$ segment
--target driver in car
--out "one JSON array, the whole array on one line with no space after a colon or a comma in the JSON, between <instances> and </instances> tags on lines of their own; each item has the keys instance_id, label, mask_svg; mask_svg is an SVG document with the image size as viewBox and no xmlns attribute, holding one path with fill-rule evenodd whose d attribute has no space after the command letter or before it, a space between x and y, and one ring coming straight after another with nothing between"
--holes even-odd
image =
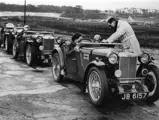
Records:
<instances>
[{"instance_id":1,"label":"driver in car","mask_svg":"<svg viewBox=\"0 0 159 120\"><path fill-rule=\"evenodd\" d=\"M67 47L66 49L65 47L65 55L69 55L74 51L79 51L79 46L76 44L80 42L82 38L82 34L80 33L76 33L72 36L72 40L70 41L66 41ZM64 69L65 69L64 67L61 71L61 74L64 75L65 73Z\"/></svg>"},{"instance_id":2,"label":"driver in car","mask_svg":"<svg viewBox=\"0 0 159 120\"><path fill-rule=\"evenodd\" d=\"M25 25L23 30L17 35L17 40L20 40L25 32L29 30L30 30L30 26L29 25Z\"/></svg>"},{"instance_id":3,"label":"driver in car","mask_svg":"<svg viewBox=\"0 0 159 120\"><path fill-rule=\"evenodd\" d=\"M129 55L131 56L132 55L138 56L142 54L140 47L140 45L132 28L128 23L128 22L115 19L117 18L112 17L108 19L107 23L110 28L114 30L114 33L107 39L102 40L102 42L107 43L111 43L117 40L119 40L122 44L123 42L123 48L128 54Z\"/></svg>"},{"instance_id":4,"label":"driver in car","mask_svg":"<svg viewBox=\"0 0 159 120\"><path fill-rule=\"evenodd\" d=\"M71 53L73 52L71 51L79 51L79 46L76 44L79 43L82 38L83 38L81 33L75 33L72 37L72 41L69 42L67 46L68 48L66 52L66 55L70 54Z\"/></svg>"}]
</instances>

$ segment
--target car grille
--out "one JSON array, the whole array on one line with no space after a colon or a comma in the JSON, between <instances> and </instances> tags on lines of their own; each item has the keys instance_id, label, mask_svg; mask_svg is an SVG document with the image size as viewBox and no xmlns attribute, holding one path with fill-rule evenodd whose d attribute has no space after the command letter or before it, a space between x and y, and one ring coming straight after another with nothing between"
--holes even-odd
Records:
<instances>
[{"instance_id":1,"label":"car grille","mask_svg":"<svg viewBox=\"0 0 159 120\"><path fill-rule=\"evenodd\" d=\"M137 61L137 57L120 57L119 62L119 69L121 70L122 74L120 78L122 79L123 78L135 78L136 77L136 73Z\"/></svg>"},{"instance_id":2,"label":"car grille","mask_svg":"<svg viewBox=\"0 0 159 120\"><path fill-rule=\"evenodd\" d=\"M44 50L52 50L54 45L54 39L44 39L43 44L44 46Z\"/></svg>"}]
</instances>

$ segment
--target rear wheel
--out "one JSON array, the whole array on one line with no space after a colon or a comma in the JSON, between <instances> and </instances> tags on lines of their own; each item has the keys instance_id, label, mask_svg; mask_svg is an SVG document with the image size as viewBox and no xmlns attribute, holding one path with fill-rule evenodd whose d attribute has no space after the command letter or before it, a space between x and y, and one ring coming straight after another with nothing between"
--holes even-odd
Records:
<instances>
[{"instance_id":1,"label":"rear wheel","mask_svg":"<svg viewBox=\"0 0 159 120\"><path fill-rule=\"evenodd\" d=\"M98 107L99 106L103 105L106 101L108 98L108 83L106 74L104 70L102 69L97 68L99 67L92 67L89 71L87 77L88 93L92 103L96 106Z\"/></svg>"},{"instance_id":2,"label":"rear wheel","mask_svg":"<svg viewBox=\"0 0 159 120\"><path fill-rule=\"evenodd\" d=\"M57 82L61 82L63 80L64 76L62 75L61 74L61 70L60 57L58 53L57 52L53 54L52 61L52 74L53 80Z\"/></svg>"},{"instance_id":3,"label":"rear wheel","mask_svg":"<svg viewBox=\"0 0 159 120\"><path fill-rule=\"evenodd\" d=\"M150 65L146 68L149 70L148 75L147 75L144 83L147 87L150 93L148 94L148 98L145 100L149 103L152 103L158 100L159 98L159 70L156 66L152 65Z\"/></svg>"},{"instance_id":4,"label":"rear wheel","mask_svg":"<svg viewBox=\"0 0 159 120\"><path fill-rule=\"evenodd\" d=\"M37 57L36 52L36 48L35 47L30 45L29 43L26 48L26 56L25 54L27 64L29 65L27 66L32 66L36 64L36 59Z\"/></svg>"},{"instance_id":5,"label":"rear wheel","mask_svg":"<svg viewBox=\"0 0 159 120\"><path fill-rule=\"evenodd\" d=\"M4 43L4 47L5 51L9 52L9 48L8 37L6 35Z\"/></svg>"},{"instance_id":6,"label":"rear wheel","mask_svg":"<svg viewBox=\"0 0 159 120\"><path fill-rule=\"evenodd\" d=\"M17 58L19 53L18 48L18 44L17 40L14 40L13 45L12 51L13 57L14 58L16 59Z\"/></svg>"},{"instance_id":7,"label":"rear wheel","mask_svg":"<svg viewBox=\"0 0 159 120\"><path fill-rule=\"evenodd\" d=\"M1 49L2 41L2 34L0 37L0 47Z\"/></svg>"}]
</instances>

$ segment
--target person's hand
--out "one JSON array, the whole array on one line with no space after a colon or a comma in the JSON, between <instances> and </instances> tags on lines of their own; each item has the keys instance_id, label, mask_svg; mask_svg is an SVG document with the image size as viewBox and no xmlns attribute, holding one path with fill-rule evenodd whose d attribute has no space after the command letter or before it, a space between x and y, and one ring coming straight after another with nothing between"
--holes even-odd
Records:
<instances>
[{"instance_id":1,"label":"person's hand","mask_svg":"<svg viewBox=\"0 0 159 120\"><path fill-rule=\"evenodd\" d=\"M103 43L110 43L105 39L104 39L100 42Z\"/></svg>"},{"instance_id":2,"label":"person's hand","mask_svg":"<svg viewBox=\"0 0 159 120\"><path fill-rule=\"evenodd\" d=\"M66 45L70 45L71 43L71 41L67 40L66 43Z\"/></svg>"},{"instance_id":3,"label":"person's hand","mask_svg":"<svg viewBox=\"0 0 159 120\"><path fill-rule=\"evenodd\" d=\"M79 46L75 46L77 47L74 47L74 50L77 52L81 51L79 50Z\"/></svg>"}]
</instances>

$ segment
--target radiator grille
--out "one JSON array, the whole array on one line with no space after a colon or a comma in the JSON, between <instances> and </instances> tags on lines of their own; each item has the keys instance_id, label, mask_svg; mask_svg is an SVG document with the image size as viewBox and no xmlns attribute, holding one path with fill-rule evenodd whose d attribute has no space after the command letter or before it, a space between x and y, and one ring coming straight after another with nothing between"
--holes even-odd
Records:
<instances>
[{"instance_id":1,"label":"radiator grille","mask_svg":"<svg viewBox=\"0 0 159 120\"><path fill-rule=\"evenodd\" d=\"M44 50L52 50L54 46L54 39L44 39L43 43L44 47Z\"/></svg>"},{"instance_id":2,"label":"radiator grille","mask_svg":"<svg viewBox=\"0 0 159 120\"><path fill-rule=\"evenodd\" d=\"M136 71L137 61L137 57L120 57L119 62L119 69L120 69L122 73L121 78L135 78L136 76Z\"/></svg>"}]
</instances>

